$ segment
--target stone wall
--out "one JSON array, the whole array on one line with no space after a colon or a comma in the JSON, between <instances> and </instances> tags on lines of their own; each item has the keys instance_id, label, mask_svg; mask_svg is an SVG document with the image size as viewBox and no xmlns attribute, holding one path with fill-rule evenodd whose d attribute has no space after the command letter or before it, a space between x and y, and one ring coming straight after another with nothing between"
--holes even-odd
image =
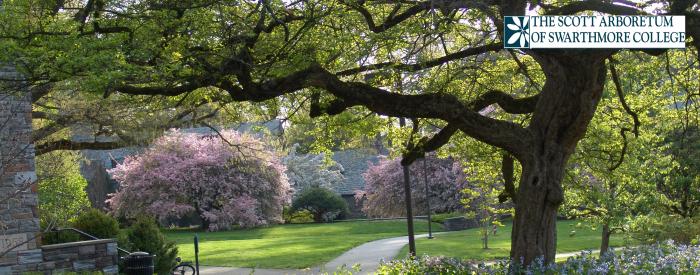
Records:
<instances>
[{"instance_id":1,"label":"stone wall","mask_svg":"<svg viewBox=\"0 0 700 275\"><path fill-rule=\"evenodd\" d=\"M4 81L0 87L0 256L0 266L14 264L22 257L17 251L38 249L37 233L40 231L37 207L38 201L35 182L36 178L34 159L34 147L31 139L32 129L31 107L30 94L25 90L9 84L17 85L17 81ZM0 79L19 79L19 75L9 67L0 67Z\"/></svg>"},{"instance_id":2,"label":"stone wall","mask_svg":"<svg viewBox=\"0 0 700 275\"><path fill-rule=\"evenodd\" d=\"M89 272L97 271L106 274L118 274L118 254L116 241L112 239L104 239L102 240L96 240L50 245L43 246L39 249L26 250L18 252L17 260L19 264L11 266L0 266L0 274L20 274L30 272L38 272L46 274L61 274L67 272Z\"/></svg>"},{"instance_id":3,"label":"stone wall","mask_svg":"<svg viewBox=\"0 0 700 275\"><path fill-rule=\"evenodd\" d=\"M447 231L454 231L475 228L479 227L478 222L474 219L467 219L464 217L456 217L454 218L449 218L444 220L443 224L443 228Z\"/></svg>"}]
</instances>

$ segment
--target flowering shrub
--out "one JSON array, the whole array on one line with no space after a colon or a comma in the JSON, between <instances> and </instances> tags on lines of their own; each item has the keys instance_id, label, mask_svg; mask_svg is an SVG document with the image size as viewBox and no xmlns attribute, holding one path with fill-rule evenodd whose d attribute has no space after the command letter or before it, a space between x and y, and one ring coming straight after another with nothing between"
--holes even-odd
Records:
<instances>
[{"instance_id":1,"label":"flowering shrub","mask_svg":"<svg viewBox=\"0 0 700 275\"><path fill-rule=\"evenodd\" d=\"M542 260L538 260L527 267L512 265L507 261L500 261L491 265L442 257L432 257L426 256L415 259L398 260L382 264L378 270L377 274L700 274L700 246L689 246L668 241L662 244L651 245L621 250L617 252L612 251L599 258L595 257L591 252L585 252L580 255L568 258L564 263L544 264Z\"/></svg>"},{"instance_id":2,"label":"flowering shrub","mask_svg":"<svg viewBox=\"0 0 700 275\"><path fill-rule=\"evenodd\" d=\"M275 155L267 150L262 142L252 137L231 131L222 132L223 139L218 136L206 136L184 133L174 130L156 140L152 146L140 155L126 158L124 162L108 172L120 183L120 189L107 201L114 214L127 217L136 217L143 214L154 216L159 219L178 217L195 211L202 219L204 228L211 231L224 230L232 226L249 227L282 221L282 206L290 200L290 187L284 172L284 167Z\"/></svg>"},{"instance_id":3,"label":"flowering shrub","mask_svg":"<svg viewBox=\"0 0 700 275\"><path fill-rule=\"evenodd\" d=\"M371 163L363 176L365 180L365 189L356 193L355 198L359 202L364 200L362 211L371 217L395 217L405 215L403 170L399 159L389 159L383 158L375 165ZM431 209L438 213L464 210L461 201L463 197L462 190L468 187L466 176L458 162L448 159L439 159L432 155L427 155L426 168L430 191ZM427 195L424 180L424 171L423 160L419 160L410 166L412 193L414 200L414 210L416 214L427 213L426 200Z\"/></svg>"}]
</instances>

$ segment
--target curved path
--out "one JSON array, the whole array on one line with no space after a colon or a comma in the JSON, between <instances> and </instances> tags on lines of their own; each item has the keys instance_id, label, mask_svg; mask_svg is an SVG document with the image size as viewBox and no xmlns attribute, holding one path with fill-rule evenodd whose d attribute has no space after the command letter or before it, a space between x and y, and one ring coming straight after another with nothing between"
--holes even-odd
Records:
<instances>
[{"instance_id":1,"label":"curved path","mask_svg":"<svg viewBox=\"0 0 700 275\"><path fill-rule=\"evenodd\" d=\"M339 268L345 265L349 268L356 264L360 264L361 272L354 274L370 274L376 270L382 260L390 260L397 256L401 249L408 244L408 240L407 236L402 236L368 242L358 246L344 253L335 259L320 267L299 270L289 269L261 269L245 268L223 267L200 267L200 274L205 275L221 274L226 275L252 274L259 275L296 274L318 274L327 272L331 274ZM427 237L427 234L415 235L415 239Z\"/></svg>"},{"instance_id":2,"label":"curved path","mask_svg":"<svg viewBox=\"0 0 700 275\"><path fill-rule=\"evenodd\" d=\"M403 236L369 242L356 247L346 252L337 258L325 264L325 269L331 273L346 264L350 269L353 264L360 264L362 272L358 274L370 274L376 270L382 260L391 260L396 257L402 248L409 243L407 236ZM420 238L424 238L428 236L427 234L414 235L416 239Z\"/></svg>"}]
</instances>

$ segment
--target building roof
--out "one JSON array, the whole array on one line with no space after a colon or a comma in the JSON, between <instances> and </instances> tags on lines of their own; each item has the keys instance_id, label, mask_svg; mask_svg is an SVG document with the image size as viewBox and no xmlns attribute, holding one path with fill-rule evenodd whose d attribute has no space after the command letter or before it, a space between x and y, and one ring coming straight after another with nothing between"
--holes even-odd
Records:
<instances>
[{"instance_id":1,"label":"building roof","mask_svg":"<svg viewBox=\"0 0 700 275\"><path fill-rule=\"evenodd\" d=\"M362 174L367 170L369 163L377 164L380 156L372 149L349 149L351 150L337 151L333 153L332 159L338 163L343 167L343 174L345 178L344 184L336 186L333 189L341 195L354 195L356 190L364 190L365 182Z\"/></svg>"}]
</instances>

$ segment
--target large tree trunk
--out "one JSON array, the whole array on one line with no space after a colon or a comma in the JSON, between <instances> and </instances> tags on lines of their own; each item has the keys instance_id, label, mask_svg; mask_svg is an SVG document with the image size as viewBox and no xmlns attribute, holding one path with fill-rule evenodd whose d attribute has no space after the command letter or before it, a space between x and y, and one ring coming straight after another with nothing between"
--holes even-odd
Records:
<instances>
[{"instance_id":1,"label":"large tree trunk","mask_svg":"<svg viewBox=\"0 0 700 275\"><path fill-rule=\"evenodd\" d=\"M602 94L606 72L605 63L606 54L586 54L582 52L568 53L563 52L555 54L532 54L541 66L547 77L529 127L533 134L533 143L529 149L531 154L517 158L522 165L522 172L516 196L517 200L512 234L511 257L514 261L521 261L526 265L542 256L547 263L555 260L556 244L556 226L557 210L563 200L562 179L567 160L573 152L577 143L583 136L596 108Z\"/></svg>"}]
</instances>

